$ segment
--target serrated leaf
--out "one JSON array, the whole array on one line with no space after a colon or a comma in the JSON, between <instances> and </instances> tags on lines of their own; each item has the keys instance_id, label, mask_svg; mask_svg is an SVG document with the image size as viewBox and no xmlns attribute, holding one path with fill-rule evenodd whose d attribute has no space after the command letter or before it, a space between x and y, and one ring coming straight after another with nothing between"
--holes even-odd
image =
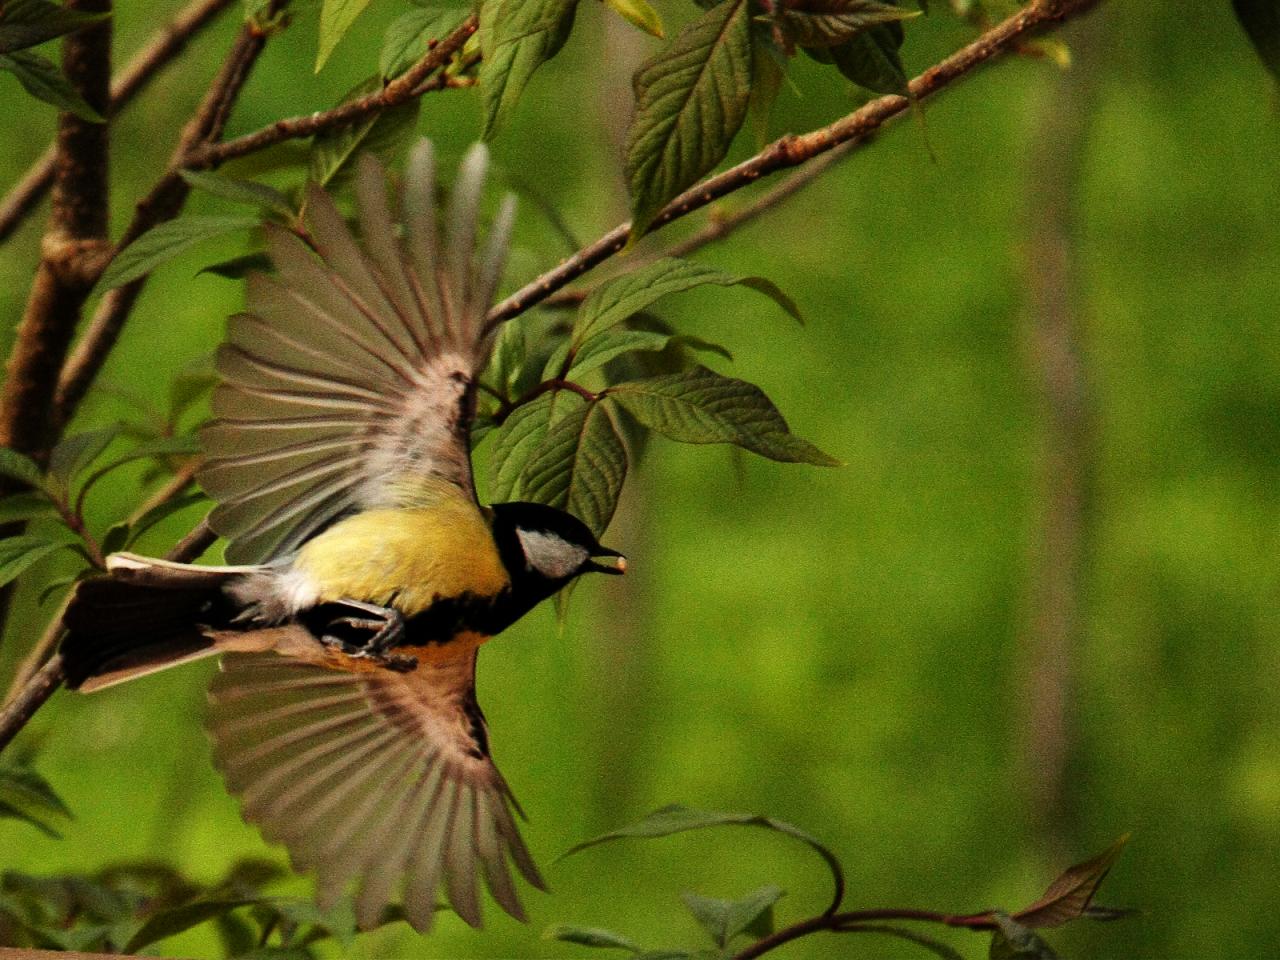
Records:
<instances>
[{"instance_id":1,"label":"serrated leaf","mask_svg":"<svg viewBox=\"0 0 1280 960\"><path fill-rule=\"evenodd\" d=\"M56 508L47 496L42 491L27 491L0 498L0 525L58 516Z\"/></svg>"},{"instance_id":2,"label":"serrated leaf","mask_svg":"<svg viewBox=\"0 0 1280 960\"><path fill-rule=\"evenodd\" d=\"M898 23L878 25L847 42L826 51L840 72L854 84L879 94L895 94L905 96L909 93L908 80L899 53L903 40L903 31Z\"/></svg>"},{"instance_id":3,"label":"serrated leaf","mask_svg":"<svg viewBox=\"0 0 1280 960\"><path fill-rule=\"evenodd\" d=\"M625 446L603 403L588 403L572 411L550 429L522 470L521 485L523 497L563 509L584 522L598 538L603 534L615 511L628 466Z\"/></svg>"},{"instance_id":4,"label":"serrated leaf","mask_svg":"<svg viewBox=\"0 0 1280 960\"><path fill-rule=\"evenodd\" d=\"M98 282L94 293L101 293L145 276L161 265L177 257L197 244L258 226L258 218L244 215L189 215L165 222L143 234L116 255Z\"/></svg>"},{"instance_id":5,"label":"serrated leaf","mask_svg":"<svg viewBox=\"0 0 1280 960\"><path fill-rule=\"evenodd\" d=\"M43 481L42 471L34 460L24 454L8 448L0 447L0 475L13 479L37 488L41 486Z\"/></svg>"},{"instance_id":6,"label":"serrated leaf","mask_svg":"<svg viewBox=\"0 0 1280 960\"><path fill-rule=\"evenodd\" d=\"M480 43L484 52L479 73L484 112L482 138L490 139L511 113L524 89L538 68L555 56L563 46L571 31L578 0L488 0L485 4L492 16L482 19L485 30Z\"/></svg>"},{"instance_id":7,"label":"serrated leaf","mask_svg":"<svg viewBox=\"0 0 1280 960\"><path fill-rule=\"evenodd\" d=\"M58 66L51 61L39 55L25 51L16 51L0 55L0 69L12 73L28 93L41 100L90 122L101 123L106 119L84 100L70 84Z\"/></svg>"},{"instance_id":8,"label":"serrated leaf","mask_svg":"<svg viewBox=\"0 0 1280 960\"><path fill-rule=\"evenodd\" d=\"M682 892L681 897L691 913L717 946L723 949L736 937L743 933L765 914L771 912L773 905L786 893L775 885L766 885L737 900L725 900L707 897L688 891Z\"/></svg>"},{"instance_id":9,"label":"serrated leaf","mask_svg":"<svg viewBox=\"0 0 1280 960\"><path fill-rule=\"evenodd\" d=\"M529 455L541 444L550 426L552 399L551 394L544 394L514 410L497 430L490 451L490 499L495 502L515 499L523 466Z\"/></svg>"},{"instance_id":10,"label":"serrated leaf","mask_svg":"<svg viewBox=\"0 0 1280 960\"><path fill-rule=\"evenodd\" d=\"M665 38L665 31L660 15L647 0L603 0L607 5L626 20L641 30L660 39Z\"/></svg>"},{"instance_id":11,"label":"serrated leaf","mask_svg":"<svg viewBox=\"0 0 1280 960\"><path fill-rule=\"evenodd\" d=\"M642 65L634 76L636 111L627 139L625 168L632 202L632 238L644 234L658 213L673 198L722 161L746 115L750 97L752 67L750 9L747 0L724 0L684 28L668 48Z\"/></svg>"},{"instance_id":12,"label":"serrated leaf","mask_svg":"<svg viewBox=\"0 0 1280 960\"><path fill-rule=\"evenodd\" d=\"M89 13L70 9L42 0L6 0L0 7L0 55L35 46L109 18L109 13Z\"/></svg>"},{"instance_id":13,"label":"serrated leaf","mask_svg":"<svg viewBox=\"0 0 1280 960\"><path fill-rule=\"evenodd\" d=\"M573 344L578 345L648 307L663 297L704 285L732 286L741 285L770 297L785 311L799 322L801 318L796 304L774 284L762 277L739 277L696 262L671 258L663 258L622 276L614 278L593 290L583 303L575 320L572 337Z\"/></svg>"},{"instance_id":14,"label":"serrated leaf","mask_svg":"<svg viewBox=\"0 0 1280 960\"><path fill-rule=\"evenodd\" d=\"M543 932L543 939L561 941L589 947L619 949L639 954L643 949L624 936L602 928L580 927L562 924L549 927Z\"/></svg>"},{"instance_id":15,"label":"serrated leaf","mask_svg":"<svg viewBox=\"0 0 1280 960\"><path fill-rule=\"evenodd\" d=\"M1237 18L1265 66L1276 78L1280 80L1280 5L1274 0L1232 0L1232 5Z\"/></svg>"},{"instance_id":16,"label":"serrated leaf","mask_svg":"<svg viewBox=\"0 0 1280 960\"><path fill-rule=\"evenodd\" d=\"M840 45L867 31L876 25L919 16L918 12L905 10L879 0L785 0L776 16L786 39L798 46L816 48Z\"/></svg>"},{"instance_id":17,"label":"serrated leaf","mask_svg":"<svg viewBox=\"0 0 1280 960\"><path fill-rule=\"evenodd\" d=\"M420 99L414 98L406 102L363 118L355 123L319 134L312 142L309 164L309 178L321 186L336 188L349 177L355 157L362 152L373 153L389 165L398 162L399 156L407 147L415 131L420 110ZM344 103L380 89L381 82L375 77L365 81L348 93L339 103Z\"/></svg>"},{"instance_id":18,"label":"serrated leaf","mask_svg":"<svg viewBox=\"0 0 1280 960\"><path fill-rule=\"evenodd\" d=\"M843 870L839 860L833 852L810 834L787 822L761 815L694 810L680 805L668 805L653 811L639 821L579 843L564 853L561 859L602 843L629 838L658 838L689 831L724 826L744 826L765 828L799 840L819 854L830 869L837 891L842 891L844 886Z\"/></svg>"},{"instance_id":19,"label":"serrated leaf","mask_svg":"<svg viewBox=\"0 0 1280 960\"><path fill-rule=\"evenodd\" d=\"M429 7L418 7L405 13L391 23L384 34L379 59L379 71L384 81L390 80L403 73L427 53L432 39L446 35L452 31L460 21L461 12Z\"/></svg>"},{"instance_id":20,"label":"serrated leaf","mask_svg":"<svg viewBox=\"0 0 1280 960\"><path fill-rule=\"evenodd\" d=\"M233 910L257 903L257 898L234 898L228 899L198 900L160 911L151 916L133 935L125 946L123 952L135 953L152 944L185 931Z\"/></svg>"},{"instance_id":21,"label":"serrated leaf","mask_svg":"<svg viewBox=\"0 0 1280 960\"><path fill-rule=\"evenodd\" d=\"M1067 869L1054 880L1038 900L1014 914L1012 919L1022 926L1032 928L1055 927L1086 915L1098 888L1122 852L1130 837L1126 834L1115 841L1107 850L1092 858Z\"/></svg>"},{"instance_id":22,"label":"serrated leaf","mask_svg":"<svg viewBox=\"0 0 1280 960\"><path fill-rule=\"evenodd\" d=\"M45 779L28 767L2 766L0 770L0 816L20 819L36 827L49 836L59 837L54 825L73 819L70 811Z\"/></svg>"},{"instance_id":23,"label":"serrated leaf","mask_svg":"<svg viewBox=\"0 0 1280 960\"><path fill-rule=\"evenodd\" d=\"M180 174L187 183L214 196L233 202L250 205L276 214L285 221L294 219L294 211L288 197L271 186L250 180L245 180L214 173L181 169Z\"/></svg>"},{"instance_id":24,"label":"serrated leaf","mask_svg":"<svg viewBox=\"0 0 1280 960\"><path fill-rule=\"evenodd\" d=\"M759 388L745 381L725 377L699 365L674 374L627 382L610 388L608 395L619 403L643 425L679 442L692 443L731 443L779 462L800 462L825 466L836 466L840 463L808 442L792 434L775 406Z\"/></svg>"},{"instance_id":25,"label":"serrated leaf","mask_svg":"<svg viewBox=\"0 0 1280 960\"><path fill-rule=\"evenodd\" d=\"M41 536L23 535L0 540L0 586L10 583L38 561L70 545L67 540L54 540Z\"/></svg>"},{"instance_id":26,"label":"serrated leaf","mask_svg":"<svg viewBox=\"0 0 1280 960\"><path fill-rule=\"evenodd\" d=\"M98 458L121 432L120 425L77 434L65 438L54 447L50 454L48 476L52 486L57 489L66 490L74 478Z\"/></svg>"},{"instance_id":27,"label":"serrated leaf","mask_svg":"<svg viewBox=\"0 0 1280 960\"><path fill-rule=\"evenodd\" d=\"M1008 915L997 912L992 915L996 926L989 949L989 960L1060 960L1054 950L1031 930L1011 919Z\"/></svg>"},{"instance_id":28,"label":"serrated leaf","mask_svg":"<svg viewBox=\"0 0 1280 960\"><path fill-rule=\"evenodd\" d=\"M318 73L324 66L343 37L368 5L371 0L323 0L320 16L317 55L314 70Z\"/></svg>"}]
</instances>

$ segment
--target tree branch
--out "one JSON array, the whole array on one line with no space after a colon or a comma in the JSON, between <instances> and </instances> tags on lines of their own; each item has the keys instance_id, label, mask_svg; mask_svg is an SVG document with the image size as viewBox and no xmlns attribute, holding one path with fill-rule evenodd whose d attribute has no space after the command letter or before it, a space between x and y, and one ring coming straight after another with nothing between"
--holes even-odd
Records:
<instances>
[{"instance_id":1,"label":"tree branch","mask_svg":"<svg viewBox=\"0 0 1280 960\"><path fill-rule=\"evenodd\" d=\"M390 82L381 90L326 111L279 120L255 132L218 144L210 143L191 152L185 159L185 166L192 169L203 169L216 167L229 160L252 153L291 139L307 137L352 123L410 100L429 90L449 86L444 80L433 84L428 78L457 52L477 29L478 20L473 14L447 36L433 44L425 56L405 73Z\"/></svg>"},{"instance_id":2,"label":"tree branch","mask_svg":"<svg viewBox=\"0 0 1280 960\"><path fill-rule=\"evenodd\" d=\"M181 54L192 37L235 0L195 0L167 24L158 30L147 44L130 61L112 83L109 115L114 116L144 88L159 70ZM53 182L56 148L51 145L0 203L0 243L6 240L36 205Z\"/></svg>"},{"instance_id":3,"label":"tree branch","mask_svg":"<svg viewBox=\"0 0 1280 960\"><path fill-rule=\"evenodd\" d=\"M800 166L845 144L848 152L871 141L880 127L908 109L912 99L889 94L872 101L831 124L802 135L786 135L747 160L692 187L672 200L655 218L652 231L777 171ZM1088 12L1099 0L1037 0L910 81L911 98L923 101L984 64L1018 48L1028 35ZM487 317L489 329L530 309L589 270L621 251L627 243L632 225L626 221L521 288L492 309Z\"/></svg>"},{"instance_id":4,"label":"tree branch","mask_svg":"<svg viewBox=\"0 0 1280 960\"><path fill-rule=\"evenodd\" d=\"M819 915L780 930L751 944L733 956L731 960L753 960L788 942L818 932L875 932L862 925L870 922L894 920L933 923L955 928L975 930L994 930L997 925L991 913L956 915L932 911L912 909L886 908L849 911L828 915Z\"/></svg>"}]
</instances>

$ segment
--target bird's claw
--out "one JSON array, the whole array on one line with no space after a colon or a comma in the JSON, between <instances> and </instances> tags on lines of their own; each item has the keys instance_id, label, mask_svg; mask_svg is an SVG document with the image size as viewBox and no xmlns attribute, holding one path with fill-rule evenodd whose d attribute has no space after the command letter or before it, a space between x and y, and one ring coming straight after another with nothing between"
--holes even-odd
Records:
<instances>
[{"instance_id":1,"label":"bird's claw","mask_svg":"<svg viewBox=\"0 0 1280 960\"><path fill-rule=\"evenodd\" d=\"M395 672L412 672L418 665L417 657L391 652L402 639L405 631L403 616L396 609L352 600L343 600L318 606L310 612L308 626L322 644L339 649L344 655L357 659L362 659Z\"/></svg>"}]
</instances>

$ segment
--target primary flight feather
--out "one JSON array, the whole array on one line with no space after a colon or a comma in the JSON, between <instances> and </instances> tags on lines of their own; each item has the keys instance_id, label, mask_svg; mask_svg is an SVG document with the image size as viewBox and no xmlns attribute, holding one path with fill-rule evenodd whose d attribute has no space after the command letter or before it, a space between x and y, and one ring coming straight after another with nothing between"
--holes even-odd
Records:
<instances>
[{"instance_id":1,"label":"primary flight feather","mask_svg":"<svg viewBox=\"0 0 1280 960\"><path fill-rule=\"evenodd\" d=\"M494 340L484 321L501 275L514 214L514 199L506 198L482 242L477 220L488 155L479 145L467 153L440 218L431 144L424 140L412 152L396 216L383 170L371 156L361 157L356 182L359 242L323 189L307 193L308 239L269 225L267 248L276 273L249 278L246 312L232 318L218 357L213 421L200 435L207 458L198 480L217 503L209 522L227 541L228 567L189 566L120 553L108 559L109 576L82 582L65 618L64 658L69 685L91 691L199 657L225 653L210 692L209 728L217 764L248 818L288 849L296 867L316 871L322 905L354 888L359 925L373 927L398 899L415 929L430 929L439 888L462 919L480 925L479 879L505 911L524 919L508 862L535 887L543 883L515 825L515 799L490 757L486 724L474 693L478 647L584 571L621 573L624 563L572 515L535 503L477 503L468 442L477 384Z\"/></svg>"}]
</instances>

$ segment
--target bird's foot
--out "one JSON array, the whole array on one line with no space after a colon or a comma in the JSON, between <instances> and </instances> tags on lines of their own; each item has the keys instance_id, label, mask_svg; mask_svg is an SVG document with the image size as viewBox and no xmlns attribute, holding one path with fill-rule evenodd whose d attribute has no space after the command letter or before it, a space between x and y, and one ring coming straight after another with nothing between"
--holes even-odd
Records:
<instances>
[{"instance_id":1,"label":"bird's foot","mask_svg":"<svg viewBox=\"0 0 1280 960\"><path fill-rule=\"evenodd\" d=\"M339 648L346 656L364 660L396 672L411 672L418 666L417 657L391 652L404 637L405 627L403 616L396 609L353 600L342 600L320 605L307 612L302 618L304 623L323 645Z\"/></svg>"}]
</instances>

